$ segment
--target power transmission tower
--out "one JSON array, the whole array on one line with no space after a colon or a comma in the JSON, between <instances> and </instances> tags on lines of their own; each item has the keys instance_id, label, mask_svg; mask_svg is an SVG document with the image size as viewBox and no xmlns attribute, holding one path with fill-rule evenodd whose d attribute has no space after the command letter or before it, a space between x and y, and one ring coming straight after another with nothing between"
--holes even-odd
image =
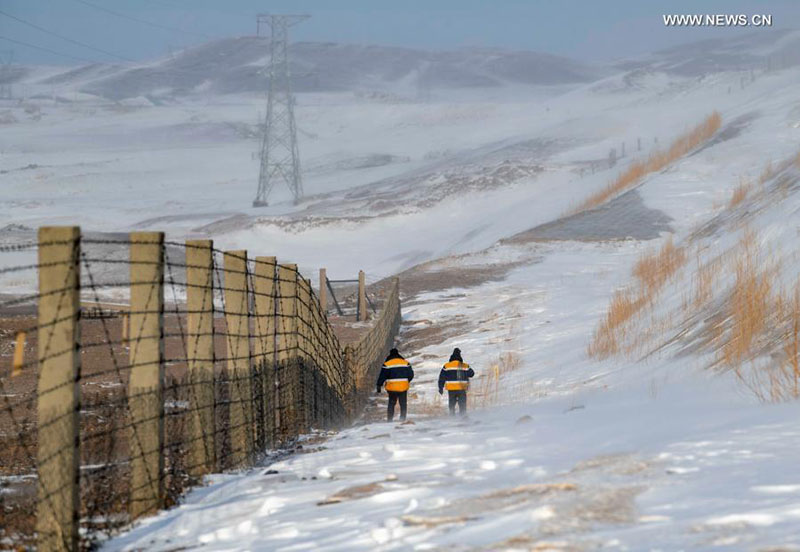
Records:
<instances>
[{"instance_id":1,"label":"power transmission tower","mask_svg":"<svg viewBox=\"0 0 800 552\"><path fill-rule=\"evenodd\" d=\"M13 79L11 66L13 61L14 54L13 50L4 50L0 52L0 62L2 62L2 66L0 66L0 99L13 99L12 88L12 79Z\"/></svg>"},{"instance_id":2,"label":"power transmission tower","mask_svg":"<svg viewBox=\"0 0 800 552\"><path fill-rule=\"evenodd\" d=\"M262 26L270 26L270 62L268 67L269 87L264 132L260 155L260 170L257 196L253 202L254 207L267 206L269 195L277 182L284 181L292 193L296 205L302 199L303 195L294 113L294 100L291 90L291 78L288 57L288 29L311 16L307 15L269 15L263 14L257 16L257 35L260 37Z\"/></svg>"}]
</instances>

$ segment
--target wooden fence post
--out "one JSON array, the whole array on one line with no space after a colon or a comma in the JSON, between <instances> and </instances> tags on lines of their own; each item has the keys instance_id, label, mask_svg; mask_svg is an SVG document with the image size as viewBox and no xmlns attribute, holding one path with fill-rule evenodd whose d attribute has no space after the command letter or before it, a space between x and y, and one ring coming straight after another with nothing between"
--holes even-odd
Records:
<instances>
[{"instance_id":1,"label":"wooden fence post","mask_svg":"<svg viewBox=\"0 0 800 552\"><path fill-rule=\"evenodd\" d=\"M39 375L38 380L38 502L36 522L39 550L56 551L78 551L79 489L79 465L80 461L79 440L80 365L79 344L80 229L76 227L41 227L38 236L39 245L38 254L39 269L38 342Z\"/></svg>"},{"instance_id":2,"label":"wooden fence post","mask_svg":"<svg viewBox=\"0 0 800 552\"><path fill-rule=\"evenodd\" d=\"M299 373L297 359L297 345L298 344L296 310L297 282L297 268L295 264L278 265L279 307L279 318L275 321L278 325L277 336L277 345L280 380L278 384L280 425L282 437L286 438L296 431L298 424Z\"/></svg>"},{"instance_id":3,"label":"wooden fence post","mask_svg":"<svg viewBox=\"0 0 800 552\"><path fill-rule=\"evenodd\" d=\"M303 410L304 414L302 428L304 432L308 431L314 423L315 395L317 384L316 378L317 374L313 364L315 360L313 350L314 339L312 325L312 306L311 302L312 292L311 281L301 277L299 281L299 310L298 322L300 326L301 352L301 360L303 383Z\"/></svg>"},{"instance_id":4,"label":"wooden fence post","mask_svg":"<svg viewBox=\"0 0 800 552\"><path fill-rule=\"evenodd\" d=\"M280 302L279 306L280 316L278 332L278 359L285 361L297 355L297 328L296 317L297 273L296 265L292 264L278 265L279 292Z\"/></svg>"},{"instance_id":5,"label":"wooden fence post","mask_svg":"<svg viewBox=\"0 0 800 552\"><path fill-rule=\"evenodd\" d=\"M324 332L319 321L324 320L317 295L313 291L310 279L308 285L310 292L310 322L312 366L314 370L315 377L314 404L312 422L313 427L325 427L327 418L324 411L328 404L327 398L324 394L327 387L327 372L324 360Z\"/></svg>"},{"instance_id":6,"label":"wooden fence post","mask_svg":"<svg viewBox=\"0 0 800 552\"><path fill-rule=\"evenodd\" d=\"M128 307L128 311L124 311L122 314L121 343L123 347L129 346L129 334L130 310Z\"/></svg>"},{"instance_id":7,"label":"wooden fence post","mask_svg":"<svg viewBox=\"0 0 800 552\"><path fill-rule=\"evenodd\" d=\"M320 427L322 421L321 408L324 403L321 396L325 380L322 366L319 340L320 336L318 329L317 321L319 316L319 307L318 298L314 292L311 279L306 279L306 285L308 290L309 354L309 367L313 372L313 380L314 384L313 393L313 398L311 425L314 427Z\"/></svg>"},{"instance_id":8,"label":"wooden fence post","mask_svg":"<svg viewBox=\"0 0 800 552\"><path fill-rule=\"evenodd\" d=\"M25 348L27 337L27 331L18 331L16 335L14 352L13 356L11 377L15 377L21 375L25 357Z\"/></svg>"},{"instance_id":9,"label":"wooden fence post","mask_svg":"<svg viewBox=\"0 0 800 552\"><path fill-rule=\"evenodd\" d=\"M309 321L310 291L308 285L308 281L300 275L298 275L296 312L298 335L298 355L300 359L304 361L310 356L309 352Z\"/></svg>"},{"instance_id":10,"label":"wooden fence post","mask_svg":"<svg viewBox=\"0 0 800 552\"><path fill-rule=\"evenodd\" d=\"M319 273L319 299L321 312L325 317L327 313L327 298L328 294L327 283L327 273L325 268L320 268Z\"/></svg>"},{"instance_id":11,"label":"wooden fence post","mask_svg":"<svg viewBox=\"0 0 800 552\"><path fill-rule=\"evenodd\" d=\"M213 242L209 240L191 240L186 242L187 314L187 345L188 377L190 388L190 473L196 477L215 471L216 466L214 363L213 255Z\"/></svg>"},{"instance_id":12,"label":"wooden fence post","mask_svg":"<svg viewBox=\"0 0 800 552\"><path fill-rule=\"evenodd\" d=\"M263 403L262 407L263 417L261 421L265 438L265 446L272 446L274 440L275 418L275 383L274 379L275 371L275 284L276 258L259 256L255 260L254 296L255 320L255 352L257 360L262 366L262 375Z\"/></svg>"},{"instance_id":13,"label":"wooden fence post","mask_svg":"<svg viewBox=\"0 0 800 552\"><path fill-rule=\"evenodd\" d=\"M227 337L228 375L231 382L230 389L230 419L231 461L233 466L242 466L252 459L254 433L253 428L253 407L251 382L252 372L250 346L249 307L247 273L247 252L243 250L224 252L224 278Z\"/></svg>"},{"instance_id":14,"label":"wooden fence post","mask_svg":"<svg viewBox=\"0 0 800 552\"><path fill-rule=\"evenodd\" d=\"M365 274L363 270L360 270L358 277L358 297L357 301L358 321L366 321L368 318L368 311L366 297L365 278Z\"/></svg>"},{"instance_id":15,"label":"wooden fence post","mask_svg":"<svg viewBox=\"0 0 800 552\"><path fill-rule=\"evenodd\" d=\"M155 513L161 508L164 502L164 420L163 401L164 359L163 326L164 298L164 234L160 232L136 232L130 234L130 375L128 396L131 418L130 438L131 464L131 496L130 513L133 518Z\"/></svg>"}]
</instances>

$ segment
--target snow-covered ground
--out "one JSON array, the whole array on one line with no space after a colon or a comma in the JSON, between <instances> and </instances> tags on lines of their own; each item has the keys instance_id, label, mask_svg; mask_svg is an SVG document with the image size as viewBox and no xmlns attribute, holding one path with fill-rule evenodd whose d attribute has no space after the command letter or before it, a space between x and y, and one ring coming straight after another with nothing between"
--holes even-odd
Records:
<instances>
[{"instance_id":1,"label":"snow-covered ground","mask_svg":"<svg viewBox=\"0 0 800 552\"><path fill-rule=\"evenodd\" d=\"M686 549L793 550L800 545L800 481L793 466L799 450L798 404L764 407L731 400L717 400L719 383L705 378L687 378L678 385L662 385L650 392L643 386L621 391L594 391L533 401L527 404L475 412L466 420L443 418L415 419L414 425L375 423L344 430L325 443L321 451L302 454L247 473L212 477L210 486L194 491L183 505L141 523L135 530L108 543L106 550L527 550L682 550Z\"/></svg>"},{"instance_id":2,"label":"snow-covered ground","mask_svg":"<svg viewBox=\"0 0 800 552\"><path fill-rule=\"evenodd\" d=\"M277 187L273 207L252 209L258 173L259 131L256 124L264 108L264 97L253 95L194 97L166 105L127 105L92 99L56 104L46 99L4 103L0 109L11 117L0 133L0 217L32 228L44 224L80 223L86 230L121 231L156 229L167 231L172 239L210 235L223 248L247 248L298 263L308 273L324 264L332 275L347 275L362 267L374 280L426 260L481 249L509 235L555 219L638 157L667 142L717 108L727 118L762 108L763 101L787 101L797 73L788 71L763 75L740 91L738 73L722 73L701 78L668 78L663 75L617 76L583 86L514 88L471 94L440 91L428 103L374 100L350 94L299 94L297 111L307 201L295 208L285 190ZM711 161L714 180L755 170L765 156L777 155L769 141L755 140L745 146L761 148L731 159L728 167ZM766 135L791 131L788 120L776 128L766 112L753 123ZM692 212L703 211L714 198L699 193L690 199ZM624 141L626 156L612 170L607 167L610 148L621 154ZM530 174L504 173L504 160L509 168ZM727 182L717 194L727 196Z\"/></svg>"},{"instance_id":3,"label":"snow-covered ground","mask_svg":"<svg viewBox=\"0 0 800 552\"><path fill-rule=\"evenodd\" d=\"M220 247L241 248L299 263L304 272L326 265L332 278L350 275L362 267L373 280L428 262L405 273L404 324L399 344L417 370L408 425L366 421L305 445L306 451L241 474L216 475L177 507L145 521L105 545L108 550L203 550L654 549L800 550L800 478L794 468L800 451L797 402L764 406L729 373L708 372L705 355L677 354L679 346L645 358L590 360L586 349L613 293L628 283L633 262L671 232L678 244L721 213L742 177L756 178L767 162L785 160L797 152L800 135L800 70L757 73L754 83L736 71L684 77L640 70L587 84L447 94L435 91L430 102L398 101L345 94L299 94L297 111L308 201L297 208L285 200L263 210L250 209L257 173L257 116L264 99L246 95L186 99L169 105L119 106L89 98L64 106L40 101L3 106L15 119L1 128L0 218L24 226L79 222L86 230L164 229L172 239L211 235ZM627 198L612 201L603 212L565 220L563 214L635 161L715 111L722 113L723 129L709 145L651 176ZM455 345L477 370L469 419L450 419L434 385L440 366ZM788 188L785 202L743 216L775 244L796 233L795 189ZM693 274L665 288L665 311L680 302ZM546 239L499 240L556 220ZM735 243L738 238L728 227L708 234L703 245ZM627 153L613 169L607 165L610 148ZM4 292L24 289L28 282L1 280Z\"/></svg>"},{"instance_id":4,"label":"snow-covered ground","mask_svg":"<svg viewBox=\"0 0 800 552\"><path fill-rule=\"evenodd\" d=\"M586 358L585 342L613 287L621 281L639 246L633 241L616 244L571 244L536 246L526 252L531 264L511 271L506 279L467 290L457 288L419 296L405 309L406 337L419 324L445 327L466 316L470 327L440 343L409 352L417 370L410 407L410 424L374 422L341 431L320 442L305 443L306 452L239 474L210 477L208 486L192 492L183 505L143 522L105 547L109 550L170 550L182 547L207 550L574 550L717 549L792 550L800 546L800 481L793 466L800 449L800 432L795 423L800 404L762 405L728 378L709 374L689 360L600 365ZM446 404L435 391L435 379L444 356L457 344L482 378L490 377L500 354L517 354L522 364L501 376L496 394L477 380L470 399L489 408L474 408L467 419L445 417ZM509 252L498 249L491 254L500 262L509 260Z\"/></svg>"}]
</instances>

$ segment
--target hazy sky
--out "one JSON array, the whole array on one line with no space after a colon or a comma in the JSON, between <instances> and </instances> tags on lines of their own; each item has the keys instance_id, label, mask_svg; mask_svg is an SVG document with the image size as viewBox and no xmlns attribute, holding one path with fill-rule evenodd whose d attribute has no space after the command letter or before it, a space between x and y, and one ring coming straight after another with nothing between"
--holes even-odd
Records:
<instances>
[{"instance_id":1,"label":"hazy sky","mask_svg":"<svg viewBox=\"0 0 800 552\"><path fill-rule=\"evenodd\" d=\"M80 60L96 61L143 60L218 37L255 34L255 13L309 13L313 18L292 30L292 39L360 43L372 43L436 49L448 49L473 46L536 50L583 59L602 61L626 57L698 39L728 36L745 32L768 33L780 28L800 28L800 0L754 1L721 0L689 1L614 0L285 0L270 1L238 0L0 0L0 36L18 41L14 43L0 39L0 52L13 49L16 62L74 64ZM665 28L661 14L772 14L774 22L773 28ZM95 51L31 27L8 16L8 14L70 39L93 47ZM31 46L70 56L64 57Z\"/></svg>"}]
</instances>

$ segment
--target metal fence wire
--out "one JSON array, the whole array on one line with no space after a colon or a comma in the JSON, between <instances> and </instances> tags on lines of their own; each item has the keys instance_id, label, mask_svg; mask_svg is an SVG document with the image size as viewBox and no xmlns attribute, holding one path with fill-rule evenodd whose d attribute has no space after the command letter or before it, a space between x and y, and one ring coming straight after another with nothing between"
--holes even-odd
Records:
<instances>
[{"instance_id":1,"label":"metal fence wire","mask_svg":"<svg viewBox=\"0 0 800 552\"><path fill-rule=\"evenodd\" d=\"M175 504L182 494L209 473L243 468L258 463L269 450L290 446L299 435L314 429L337 428L351 421L363 407L373 377L400 327L400 305L397 279L391 283L371 326L352 344L342 346L311 284L292 264L278 263L274 257L249 257L247 251L219 251L209 239L169 243L159 232L139 232L107 239L82 238L78 227L41 227L37 244L3 247L0 252L24 260L20 264L0 263L0 284L20 289L0 298L0 549L79 550L115 533L135 519Z\"/></svg>"}]
</instances>

